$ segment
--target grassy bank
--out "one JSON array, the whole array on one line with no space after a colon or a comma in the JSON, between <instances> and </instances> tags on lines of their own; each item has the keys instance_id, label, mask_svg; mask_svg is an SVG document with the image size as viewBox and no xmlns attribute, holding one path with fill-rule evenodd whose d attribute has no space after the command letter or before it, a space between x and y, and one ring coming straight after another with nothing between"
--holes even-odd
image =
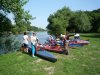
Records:
<instances>
[{"instance_id":1,"label":"grassy bank","mask_svg":"<svg viewBox=\"0 0 100 75\"><path fill-rule=\"evenodd\" d=\"M21 53L21 52L12 53L3 55L0 55L0 75L100 75L100 36L99 34L95 35L97 34L83 34L82 33L81 38L85 39L89 39L90 40L90 44L82 47L79 47L75 49L70 49L69 51L69 55L65 55L56 53L52 53L57 57L58 61L54 63L41 59L37 57L34 58L29 55Z\"/></svg>"}]
</instances>

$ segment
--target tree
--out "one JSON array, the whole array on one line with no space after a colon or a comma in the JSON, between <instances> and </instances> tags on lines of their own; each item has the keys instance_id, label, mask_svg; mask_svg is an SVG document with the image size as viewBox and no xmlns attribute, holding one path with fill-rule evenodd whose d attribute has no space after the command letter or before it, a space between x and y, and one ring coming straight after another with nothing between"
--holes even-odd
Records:
<instances>
[{"instance_id":1,"label":"tree","mask_svg":"<svg viewBox=\"0 0 100 75\"><path fill-rule=\"evenodd\" d=\"M79 11L77 12L75 12L75 14L69 21L69 26L68 27L69 31L80 32L87 32L91 29L91 25L88 17L87 14L83 13L85 12Z\"/></svg>"},{"instance_id":2,"label":"tree","mask_svg":"<svg viewBox=\"0 0 100 75\"><path fill-rule=\"evenodd\" d=\"M49 16L48 19L49 25L48 23L47 29L48 29L50 33L54 34L58 33L59 34L65 34L67 26L68 26L68 22L70 18L72 13L70 9L65 7L63 7L63 8L59 10L55 13Z\"/></svg>"},{"instance_id":3,"label":"tree","mask_svg":"<svg viewBox=\"0 0 100 75\"><path fill-rule=\"evenodd\" d=\"M92 27L91 32L100 32L100 9L96 9L98 10L89 11L85 11L85 12L89 17Z\"/></svg>"},{"instance_id":4,"label":"tree","mask_svg":"<svg viewBox=\"0 0 100 75\"><path fill-rule=\"evenodd\" d=\"M11 31L13 26L12 26L11 22L8 17L7 18L4 14L0 13L0 32L7 32Z\"/></svg>"},{"instance_id":5,"label":"tree","mask_svg":"<svg viewBox=\"0 0 100 75\"><path fill-rule=\"evenodd\" d=\"M29 11L25 11L23 8L23 6L30 0L0 0L0 12L1 10L3 14L4 13L6 15L10 13L12 13L14 16L14 20L17 26L18 26L20 30L18 31L22 30L20 28L21 28L23 24L24 25L26 26L26 25L30 24L30 19L32 19L32 17L29 13ZM23 26L23 27L24 27L24 26Z\"/></svg>"},{"instance_id":6,"label":"tree","mask_svg":"<svg viewBox=\"0 0 100 75\"><path fill-rule=\"evenodd\" d=\"M68 31L71 32L75 32L77 28L77 26L75 24L76 17L74 16L70 18L68 27L67 28Z\"/></svg>"}]
</instances>

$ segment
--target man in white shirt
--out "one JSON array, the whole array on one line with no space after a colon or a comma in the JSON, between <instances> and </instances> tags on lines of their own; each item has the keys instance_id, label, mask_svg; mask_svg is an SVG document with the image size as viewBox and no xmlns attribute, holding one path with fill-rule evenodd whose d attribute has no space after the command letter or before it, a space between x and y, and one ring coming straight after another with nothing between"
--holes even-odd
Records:
<instances>
[{"instance_id":1,"label":"man in white shirt","mask_svg":"<svg viewBox=\"0 0 100 75\"><path fill-rule=\"evenodd\" d=\"M29 38L26 32L24 32L23 41L24 52L28 52L28 44Z\"/></svg>"}]
</instances>

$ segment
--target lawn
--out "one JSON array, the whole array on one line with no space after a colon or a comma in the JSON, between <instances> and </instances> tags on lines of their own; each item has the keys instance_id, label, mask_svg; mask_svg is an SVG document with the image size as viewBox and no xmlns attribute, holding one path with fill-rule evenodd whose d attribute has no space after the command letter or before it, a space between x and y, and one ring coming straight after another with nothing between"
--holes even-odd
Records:
<instances>
[{"instance_id":1,"label":"lawn","mask_svg":"<svg viewBox=\"0 0 100 75\"><path fill-rule=\"evenodd\" d=\"M46 60L41 59L38 57L36 57L34 58L27 54L23 54L23 53L19 51L14 53L12 53L0 55L0 75L100 75L100 34L81 34L81 38L84 39L89 39L90 43L91 44L82 47L78 47L75 49L70 49L69 51L69 55L65 55L51 52L57 57L57 62L53 63Z\"/></svg>"}]
</instances>

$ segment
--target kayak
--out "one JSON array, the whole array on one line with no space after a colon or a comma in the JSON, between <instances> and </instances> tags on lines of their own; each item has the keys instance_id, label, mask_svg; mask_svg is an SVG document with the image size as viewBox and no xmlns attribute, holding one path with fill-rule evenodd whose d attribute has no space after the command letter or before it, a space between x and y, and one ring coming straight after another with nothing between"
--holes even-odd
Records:
<instances>
[{"instance_id":1,"label":"kayak","mask_svg":"<svg viewBox=\"0 0 100 75\"><path fill-rule=\"evenodd\" d=\"M45 45L44 48L45 50L55 52L65 54L66 54L67 56L68 52L67 50L63 50L63 48L62 47L58 45L54 46L49 45Z\"/></svg>"},{"instance_id":2,"label":"kayak","mask_svg":"<svg viewBox=\"0 0 100 75\"><path fill-rule=\"evenodd\" d=\"M89 41L81 40L74 40L76 41L71 41L69 42L69 46L74 47L78 46L79 47L84 45L88 45L89 43Z\"/></svg>"},{"instance_id":3,"label":"kayak","mask_svg":"<svg viewBox=\"0 0 100 75\"><path fill-rule=\"evenodd\" d=\"M47 60L52 62L56 62L57 60L54 55L47 51L42 49L41 47L40 50L36 50L35 55L39 57ZM32 49L30 48L28 48L30 54L31 52L32 54Z\"/></svg>"},{"instance_id":4,"label":"kayak","mask_svg":"<svg viewBox=\"0 0 100 75\"><path fill-rule=\"evenodd\" d=\"M36 50L36 55L40 57L49 61L56 62L57 60L54 55L49 52L45 50L38 50L37 52Z\"/></svg>"},{"instance_id":5,"label":"kayak","mask_svg":"<svg viewBox=\"0 0 100 75\"><path fill-rule=\"evenodd\" d=\"M78 43L85 45L89 44L89 41L83 40L77 40L77 44Z\"/></svg>"}]
</instances>

